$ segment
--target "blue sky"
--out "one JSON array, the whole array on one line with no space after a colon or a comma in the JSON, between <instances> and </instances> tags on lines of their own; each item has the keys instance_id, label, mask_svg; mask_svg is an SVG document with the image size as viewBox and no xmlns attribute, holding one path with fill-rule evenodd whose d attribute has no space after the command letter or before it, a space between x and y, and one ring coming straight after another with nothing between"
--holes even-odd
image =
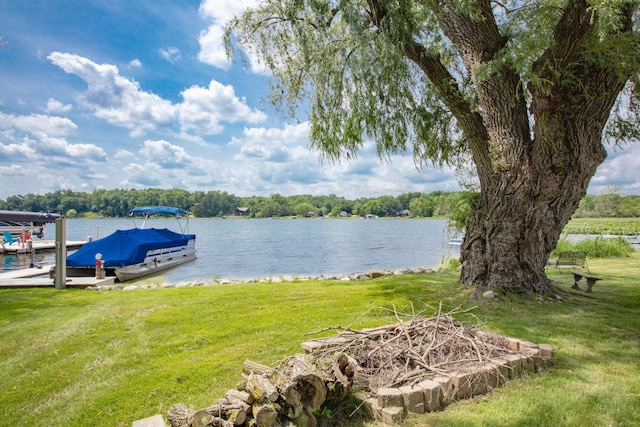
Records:
<instances>
[{"instance_id":1,"label":"blue sky","mask_svg":"<svg viewBox=\"0 0 640 427\"><path fill-rule=\"evenodd\" d=\"M373 142L366 145L356 160L334 164L322 162L319 154L308 148L308 124L302 116L299 123L288 123L264 101L269 88L267 77L257 63L247 68L227 60L221 41L222 27L232 15L258 2L254 0L150 0L146 1L102 0L0 0L0 31L4 44L0 46L0 199L16 194L45 193L61 189L90 192L97 188L181 188L191 191L221 190L240 196L283 194L335 195L351 198L401 194L412 191L459 190L454 172L429 168L416 170L411 155L393 157L390 162L378 160ZM636 144L618 152L613 150L592 181L590 193L597 194L609 186L618 186L623 193L640 195L640 146Z\"/></svg>"}]
</instances>

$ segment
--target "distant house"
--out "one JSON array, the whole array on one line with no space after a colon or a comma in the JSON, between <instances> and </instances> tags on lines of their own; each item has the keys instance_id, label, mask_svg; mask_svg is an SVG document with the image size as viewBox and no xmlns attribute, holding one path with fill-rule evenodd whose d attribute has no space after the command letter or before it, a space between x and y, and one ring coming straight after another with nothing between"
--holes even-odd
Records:
<instances>
[{"instance_id":1,"label":"distant house","mask_svg":"<svg viewBox=\"0 0 640 427\"><path fill-rule=\"evenodd\" d=\"M317 216L317 212L311 211L310 211L307 213L307 217L315 217Z\"/></svg>"},{"instance_id":2,"label":"distant house","mask_svg":"<svg viewBox=\"0 0 640 427\"><path fill-rule=\"evenodd\" d=\"M349 213L343 210L343 212L342 210L339 214L340 217L348 217L349 215Z\"/></svg>"},{"instance_id":3,"label":"distant house","mask_svg":"<svg viewBox=\"0 0 640 427\"><path fill-rule=\"evenodd\" d=\"M236 207L234 210L233 215L236 216L249 216L251 212L250 208L248 207Z\"/></svg>"},{"instance_id":4,"label":"distant house","mask_svg":"<svg viewBox=\"0 0 640 427\"><path fill-rule=\"evenodd\" d=\"M406 209L399 212L398 213L399 216L411 216L411 211L407 209Z\"/></svg>"}]
</instances>

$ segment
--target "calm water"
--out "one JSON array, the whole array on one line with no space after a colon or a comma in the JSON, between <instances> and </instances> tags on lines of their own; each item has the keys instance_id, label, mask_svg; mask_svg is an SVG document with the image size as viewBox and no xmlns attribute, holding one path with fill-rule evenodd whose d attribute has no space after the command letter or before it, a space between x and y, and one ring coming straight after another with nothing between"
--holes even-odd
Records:
<instances>
[{"instance_id":1,"label":"calm water","mask_svg":"<svg viewBox=\"0 0 640 427\"><path fill-rule=\"evenodd\" d=\"M436 267L444 257L458 250L447 245L450 238L445 220L398 219L226 219L190 219L189 231L197 235L196 246L199 259L168 271L164 275L167 281L175 282L186 280L216 277L245 279L282 275L308 276L366 272L378 269L391 270L415 267ZM118 229L132 228L134 224L128 219L103 219L99 220L67 219L67 240L86 240L88 236L103 237ZM31 261L31 255L0 257L6 269L25 268ZM148 222L147 227L177 229L175 220L154 219ZM54 254L50 252L36 254L35 261L54 263ZM55 227L49 224L45 235L47 239L55 239Z\"/></svg>"}]
</instances>

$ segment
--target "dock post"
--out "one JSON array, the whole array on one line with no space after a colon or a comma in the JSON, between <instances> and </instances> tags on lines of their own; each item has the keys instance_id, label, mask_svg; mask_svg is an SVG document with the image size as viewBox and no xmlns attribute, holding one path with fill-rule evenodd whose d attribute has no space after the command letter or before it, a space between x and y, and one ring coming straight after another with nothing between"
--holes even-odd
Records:
<instances>
[{"instance_id":1,"label":"dock post","mask_svg":"<svg viewBox=\"0 0 640 427\"><path fill-rule=\"evenodd\" d=\"M55 246L55 276L54 281L55 289L61 290L66 288L66 218L63 217L55 220L56 237Z\"/></svg>"},{"instance_id":2,"label":"dock post","mask_svg":"<svg viewBox=\"0 0 640 427\"><path fill-rule=\"evenodd\" d=\"M32 240L28 240L27 243L27 249L30 253L31 255L31 259L30 268L34 268L35 266L35 249L33 246L33 242Z\"/></svg>"}]
</instances>

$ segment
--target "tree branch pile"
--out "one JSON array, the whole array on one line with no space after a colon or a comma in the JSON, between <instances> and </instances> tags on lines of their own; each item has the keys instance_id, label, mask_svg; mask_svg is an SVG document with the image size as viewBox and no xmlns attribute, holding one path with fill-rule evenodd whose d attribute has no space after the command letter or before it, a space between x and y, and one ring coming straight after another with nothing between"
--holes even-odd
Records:
<instances>
[{"instance_id":1,"label":"tree branch pile","mask_svg":"<svg viewBox=\"0 0 640 427\"><path fill-rule=\"evenodd\" d=\"M415 314L407 320L400 320L395 324L369 329L356 330L349 328L333 327L322 330L335 329L343 330L336 337L318 340L321 346L313 352L318 359L340 352L348 354L355 359L359 367L358 378L366 383L370 390L386 387L399 387L405 385L413 385L425 380L454 371L471 371L482 366L490 361L512 353L507 338L479 330L454 319L454 315L470 311L455 309L443 315L440 308L433 318Z\"/></svg>"}]
</instances>

